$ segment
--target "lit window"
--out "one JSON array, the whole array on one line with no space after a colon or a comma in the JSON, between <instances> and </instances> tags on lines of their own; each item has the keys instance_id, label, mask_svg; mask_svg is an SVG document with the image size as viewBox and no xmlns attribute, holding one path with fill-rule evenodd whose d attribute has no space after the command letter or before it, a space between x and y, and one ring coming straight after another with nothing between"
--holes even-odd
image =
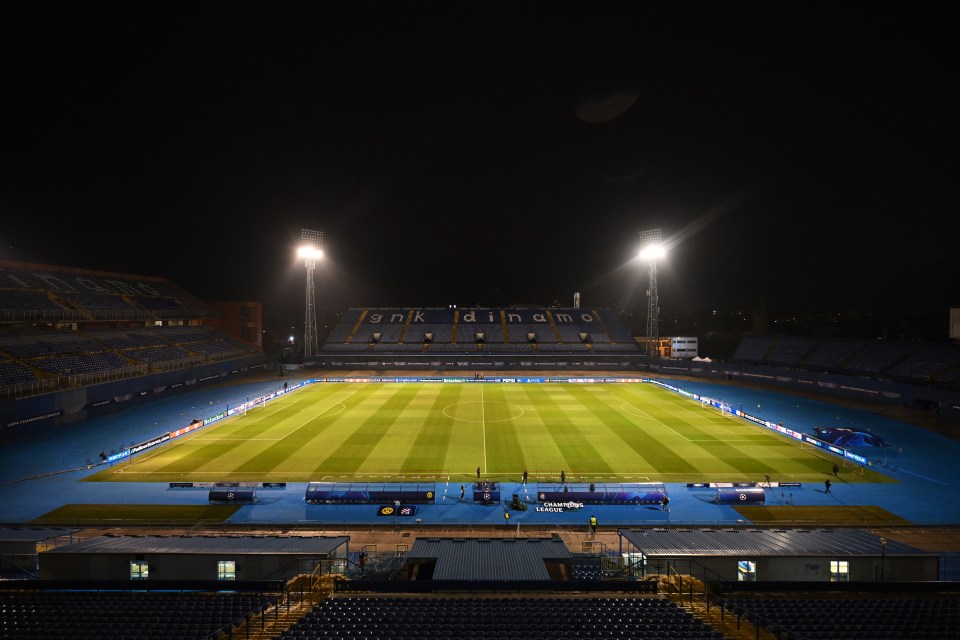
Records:
<instances>
[{"instance_id":1,"label":"lit window","mask_svg":"<svg viewBox=\"0 0 960 640\"><path fill-rule=\"evenodd\" d=\"M218 562L218 580L236 580L236 562L232 560L223 560Z\"/></svg>"},{"instance_id":2,"label":"lit window","mask_svg":"<svg viewBox=\"0 0 960 640\"><path fill-rule=\"evenodd\" d=\"M849 561L831 561L830 564L831 582L845 582L849 581Z\"/></svg>"},{"instance_id":3,"label":"lit window","mask_svg":"<svg viewBox=\"0 0 960 640\"><path fill-rule=\"evenodd\" d=\"M738 562L738 581L745 582L751 582L756 581L756 562L743 560Z\"/></svg>"},{"instance_id":4,"label":"lit window","mask_svg":"<svg viewBox=\"0 0 960 640\"><path fill-rule=\"evenodd\" d=\"M148 579L149 573L149 564L145 561L139 560L135 560L130 562L130 580L143 580Z\"/></svg>"}]
</instances>

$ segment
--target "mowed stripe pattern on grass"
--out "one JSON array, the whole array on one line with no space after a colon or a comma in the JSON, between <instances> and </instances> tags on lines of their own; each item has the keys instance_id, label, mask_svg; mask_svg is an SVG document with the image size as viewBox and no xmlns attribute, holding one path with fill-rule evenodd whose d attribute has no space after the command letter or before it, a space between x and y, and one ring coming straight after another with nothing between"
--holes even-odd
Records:
<instances>
[{"instance_id":1,"label":"mowed stripe pattern on grass","mask_svg":"<svg viewBox=\"0 0 960 640\"><path fill-rule=\"evenodd\" d=\"M793 442L649 384L379 383L326 383L311 385L249 413L199 430L93 476L92 480L165 481L260 481L468 479L479 464L486 478L516 480L526 468L533 478L555 477L564 469L569 480L600 481L760 481L768 474L782 480L821 480L832 463Z\"/></svg>"}]
</instances>

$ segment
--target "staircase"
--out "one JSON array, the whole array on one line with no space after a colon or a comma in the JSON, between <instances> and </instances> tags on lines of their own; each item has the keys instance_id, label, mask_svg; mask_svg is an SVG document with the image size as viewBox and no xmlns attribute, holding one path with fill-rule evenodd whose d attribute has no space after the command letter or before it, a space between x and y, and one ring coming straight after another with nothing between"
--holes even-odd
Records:
<instances>
[{"instance_id":1,"label":"staircase","mask_svg":"<svg viewBox=\"0 0 960 640\"><path fill-rule=\"evenodd\" d=\"M233 627L228 635L221 634L220 638L238 638L254 640L273 640L283 632L289 629L320 602L333 593L333 575L300 575L288 581L286 590L276 607L268 609L265 614L252 615L251 619Z\"/></svg>"},{"instance_id":2,"label":"staircase","mask_svg":"<svg viewBox=\"0 0 960 640\"><path fill-rule=\"evenodd\" d=\"M410 325L415 312L412 310L408 312L399 337L397 341L399 343L404 343Z\"/></svg>"},{"instance_id":3,"label":"staircase","mask_svg":"<svg viewBox=\"0 0 960 640\"><path fill-rule=\"evenodd\" d=\"M355 335L359 329L362 323L368 312L368 310L363 310L359 317L350 334L344 341L344 343L351 343Z\"/></svg>"},{"instance_id":4,"label":"staircase","mask_svg":"<svg viewBox=\"0 0 960 640\"><path fill-rule=\"evenodd\" d=\"M776 634L756 625L744 616L738 617L733 613L724 610L712 601L708 611L705 584L700 580L688 575L673 574L668 577L662 575L659 581L659 591L664 594L673 602L706 624L733 640L780 640Z\"/></svg>"},{"instance_id":5,"label":"staircase","mask_svg":"<svg viewBox=\"0 0 960 640\"><path fill-rule=\"evenodd\" d=\"M556 325L552 314L549 309L545 311L551 327L555 335L557 343L562 343L562 338Z\"/></svg>"}]
</instances>

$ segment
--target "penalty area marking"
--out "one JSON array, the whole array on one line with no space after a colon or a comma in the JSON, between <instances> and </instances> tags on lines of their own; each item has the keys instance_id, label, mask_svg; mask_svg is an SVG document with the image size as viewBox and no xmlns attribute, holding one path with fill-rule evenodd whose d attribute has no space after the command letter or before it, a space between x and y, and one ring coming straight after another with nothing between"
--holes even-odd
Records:
<instances>
[{"instance_id":1,"label":"penalty area marking","mask_svg":"<svg viewBox=\"0 0 960 640\"><path fill-rule=\"evenodd\" d=\"M623 412L633 416L652 420L665 427L679 436L688 441L692 441L687 436L677 431L668 425L640 409L629 403L623 403L620 408ZM627 408L640 412L641 413L633 413Z\"/></svg>"},{"instance_id":2,"label":"penalty area marking","mask_svg":"<svg viewBox=\"0 0 960 640\"><path fill-rule=\"evenodd\" d=\"M309 424L313 421L320 418L329 417L342 413L346 409L345 404L341 401L324 409L321 413L316 414L300 425L291 431L283 435L282 438L286 438L290 436L300 429ZM335 408L339 408L339 410L334 413L327 415L327 412ZM349 397L360 391L358 389L351 393Z\"/></svg>"}]
</instances>

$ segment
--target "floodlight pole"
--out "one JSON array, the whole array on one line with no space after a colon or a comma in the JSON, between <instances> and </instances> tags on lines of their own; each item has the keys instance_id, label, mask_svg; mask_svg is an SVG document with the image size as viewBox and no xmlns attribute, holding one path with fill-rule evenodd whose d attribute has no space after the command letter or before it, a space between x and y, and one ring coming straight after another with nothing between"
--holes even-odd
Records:
<instances>
[{"instance_id":1,"label":"floodlight pole","mask_svg":"<svg viewBox=\"0 0 960 640\"><path fill-rule=\"evenodd\" d=\"M659 357L659 306L657 282L657 258L655 253L648 258L648 266L649 282L647 292L646 338L648 351L652 348L654 356ZM661 230L657 228L640 232L641 247L645 248L659 245L661 241Z\"/></svg>"},{"instance_id":2,"label":"floodlight pole","mask_svg":"<svg viewBox=\"0 0 960 640\"><path fill-rule=\"evenodd\" d=\"M315 299L314 274L316 259L316 252L304 252L306 272L305 303L305 323L304 358L312 357L318 351L317 321ZM308 247L319 252L323 242L323 232L303 229L301 236L301 250Z\"/></svg>"}]
</instances>

